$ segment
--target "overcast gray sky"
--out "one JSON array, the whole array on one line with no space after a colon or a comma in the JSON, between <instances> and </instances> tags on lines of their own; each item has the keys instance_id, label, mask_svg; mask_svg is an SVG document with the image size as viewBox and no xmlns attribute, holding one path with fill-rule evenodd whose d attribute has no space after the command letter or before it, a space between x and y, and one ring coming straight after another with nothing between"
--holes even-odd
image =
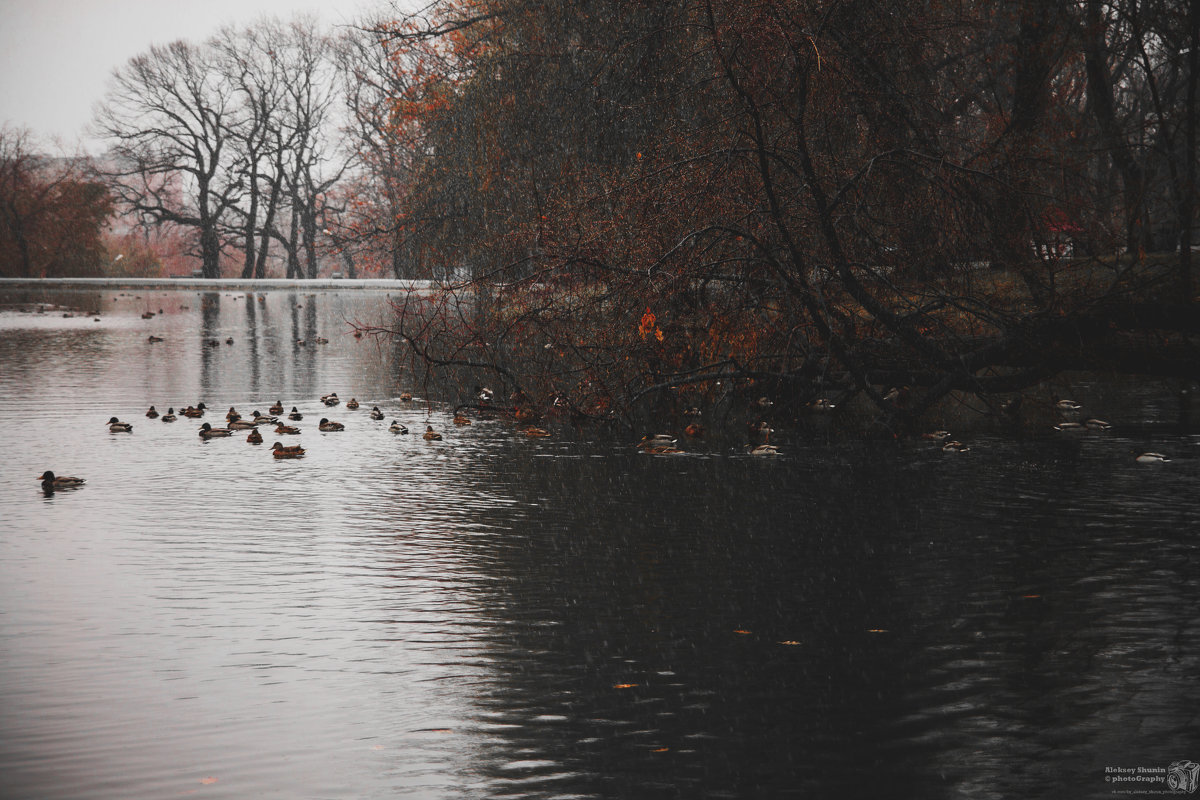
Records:
<instances>
[{"instance_id":1,"label":"overcast gray sky","mask_svg":"<svg viewBox=\"0 0 1200 800\"><path fill-rule=\"evenodd\" d=\"M313 0L0 0L0 123L27 127L41 138L59 137L68 152L81 140L95 104L102 99L111 70L154 45L184 39L201 42L225 23L246 24L266 15L287 19L300 12L313 12L328 27L351 21L362 11L387 5L383 0L343 0L336 2Z\"/></svg>"}]
</instances>

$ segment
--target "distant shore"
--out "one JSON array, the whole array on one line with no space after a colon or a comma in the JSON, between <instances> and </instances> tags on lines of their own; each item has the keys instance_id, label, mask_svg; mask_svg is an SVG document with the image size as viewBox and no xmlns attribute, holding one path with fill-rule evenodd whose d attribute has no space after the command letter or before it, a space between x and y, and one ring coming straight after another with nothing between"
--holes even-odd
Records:
<instances>
[{"instance_id":1,"label":"distant shore","mask_svg":"<svg viewBox=\"0 0 1200 800\"><path fill-rule=\"evenodd\" d=\"M441 284L437 281L423 280L371 279L241 279L164 278L0 278L0 288L55 288L78 289L143 290L165 290L170 289L224 291L302 290L307 291L327 290L348 291L426 290L438 288Z\"/></svg>"}]
</instances>

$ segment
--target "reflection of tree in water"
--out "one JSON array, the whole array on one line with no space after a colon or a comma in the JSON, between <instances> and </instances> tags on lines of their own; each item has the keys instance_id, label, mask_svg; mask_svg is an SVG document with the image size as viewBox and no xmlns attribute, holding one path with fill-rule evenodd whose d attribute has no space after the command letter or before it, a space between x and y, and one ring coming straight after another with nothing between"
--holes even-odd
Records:
<instances>
[{"instance_id":1,"label":"reflection of tree in water","mask_svg":"<svg viewBox=\"0 0 1200 800\"><path fill-rule=\"evenodd\" d=\"M261 385L261 374L259 356L259 339L257 297L254 293L248 292L244 295L245 303L246 330L245 335L249 351L250 379L249 383L252 393L258 395ZM269 324L264 326L269 328Z\"/></svg>"},{"instance_id":2,"label":"reflection of tree in water","mask_svg":"<svg viewBox=\"0 0 1200 800\"><path fill-rule=\"evenodd\" d=\"M292 351L294 356L295 383L294 390L299 396L308 397L313 394L315 370L317 327L317 317L316 304L313 298L308 298L306 303L296 292L287 294L287 302L290 310Z\"/></svg>"},{"instance_id":3,"label":"reflection of tree in water","mask_svg":"<svg viewBox=\"0 0 1200 800\"><path fill-rule=\"evenodd\" d=\"M201 365L200 386L202 391L213 385L214 354L209 342L217 339L220 326L220 292L202 292L200 302L200 327Z\"/></svg>"}]
</instances>

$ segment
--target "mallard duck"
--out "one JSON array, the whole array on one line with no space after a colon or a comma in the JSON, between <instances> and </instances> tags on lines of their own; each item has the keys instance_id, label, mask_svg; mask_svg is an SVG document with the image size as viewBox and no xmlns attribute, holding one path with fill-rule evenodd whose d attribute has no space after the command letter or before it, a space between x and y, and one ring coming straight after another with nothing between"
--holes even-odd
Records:
<instances>
[{"instance_id":1,"label":"mallard duck","mask_svg":"<svg viewBox=\"0 0 1200 800\"><path fill-rule=\"evenodd\" d=\"M148 418L154 419L160 417L159 413L155 408L155 406L151 405L145 415Z\"/></svg>"},{"instance_id":2,"label":"mallard duck","mask_svg":"<svg viewBox=\"0 0 1200 800\"><path fill-rule=\"evenodd\" d=\"M705 427L694 422L686 425L684 432L688 437L695 438L702 438L705 433Z\"/></svg>"},{"instance_id":3,"label":"mallard duck","mask_svg":"<svg viewBox=\"0 0 1200 800\"><path fill-rule=\"evenodd\" d=\"M282 423L278 423L275 429L275 433L281 435L298 435L302 432L298 427L286 425Z\"/></svg>"},{"instance_id":4,"label":"mallard duck","mask_svg":"<svg viewBox=\"0 0 1200 800\"><path fill-rule=\"evenodd\" d=\"M227 424L227 428L231 430L248 430L256 427L258 423L252 420L243 420L238 418L230 420Z\"/></svg>"},{"instance_id":5,"label":"mallard duck","mask_svg":"<svg viewBox=\"0 0 1200 800\"><path fill-rule=\"evenodd\" d=\"M826 398L819 398L812 401L808 404L808 409L815 411L831 411L836 409L836 404L828 399Z\"/></svg>"},{"instance_id":6,"label":"mallard duck","mask_svg":"<svg viewBox=\"0 0 1200 800\"><path fill-rule=\"evenodd\" d=\"M132 432L132 425L129 423L121 422L118 418L114 416L108 422L110 433Z\"/></svg>"},{"instance_id":7,"label":"mallard duck","mask_svg":"<svg viewBox=\"0 0 1200 800\"><path fill-rule=\"evenodd\" d=\"M703 415L700 408L695 406L691 406L682 412L683 416L697 418Z\"/></svg>"},{"instance_id":8,"label":"mallard duck","mask_svg":"<svg viewBox=\"0 0 1200 800\"><path fill-rule=\"evenodd\" d=\"M303 414L299 412L294 405L288 416L289 419L295 421L299 421L303 419Z\"/></svg>"},{"instance_id":9,"label":"mallard duck","mask_svg":"<svg viewBox=\"0 0 1200 800\"><path fill-rule=\"evenodd\" d=\"M339 404L340 400L335 392L321 398L322 403L329 407L335 406Z\"/></svg>"},{"instance_id":10,"label":"mallard duck","mask_svg":"<svg viewBox=\"0 0 1200 800\"><path fill-rule=\"evenodd\" d=\"M225 341L226 346L227 345L232 345L234 344L234 340L232 337L228 337Z\"/></svg>"},{"instance_id":11,"label":"mallard duck","mask_svg":"<svg viewBox=\"0 0 1200 800\"><path fill-rule=\"evenodd\" d=\"M747 423L747 433L751 444L764 444L769 442L770 437L775 431L765 421Z\"/></svg>"},{"instance_id":12,"label":"mallard duck","mask_svg":"<svg viewBox=\"0 0 1200 800\"><path fill-rule=\"evenodd\" d=\"M409 429L397 420L393 420L388 430L394 434L409 434Z\"/></svg>"},{"instance_id":13,"label":"mallard duck","mask_svg":"<svg viewBox=\"0 0 1200 800\"><path fill-rule=\"evenodd\" d=\"M222 437L228 437L232 435L232 431L227 428L212 428L208 422L202 424L198 434L202 438L206 439Z\"/></svg>"},{"instance_id":14,"label":"mallard duck","mask_svg":"<svg viewBox=\"0 0 1200 800\"><path fill-rule=\"evenodd\" d=\"M494 393L490 388L477 386L475 388L475 395L478 402L483 405L488 405L494 400Z\"/></svg>"},{"instance_id":15,"label":"mallard duck","mask_svg":"<svg viewBox=\"0 0 1200 800\"><path fill-rule=\"evenodd\" d=\"M532 438L542 438L549 437L550 433L544 429L530 425L518 430L526 436Z\"/></svg>"},{"instance_id":16,"label":"mallard duck","mask_svg":"<svg viewBox=\"0 0 1200 800\"><path fill-rule=\"evenodd\" d=\"M280 421L275 417L261 414L259 411L255 410L252 413L252 421L257 425L271 425L276 424Z\"/></svg>"},{"instance_id":17,"label":"mallard duck","mask_svg":"<svg viewBox=\"0 0 1200 800\"><path fill-rule=\"evenodd\" d=\"M43 489L52 491L58 489L75 488L81 486L85 483L85 479L76 477L62 476L56 476L52 471L46 470L40 477Z\"/></svg>"},{"instance_id":18,"label":"mallard duck","mask_svg":"<svg viewBox=\"0 0 1200 800\"><path fill-rule=\"evenodd\" d=\"M1068 412L1078 411L1082 408L1081 404L1069 399L1061 399L1056 395L1052 396L1052 400L1056 408L1061 411Z\"/></svg>"},{"instance_id":19,"label":"mallard duck","mask_svg":"<svg viewBox=\"0 0 1200 800\"><path fill-rule=\"evenodd\" d=\"M951 438L951 432L944 430L938 430L921 434L921 438L939 442L943 442Z\"/></svg>"},{"instance_id":20,"label":"mallard duck","mask_svg":"<svg viewBox=\"0 0 1200 800\"><path fill-rule=\"evenodd\" d=\"M403 392L398 399L402 402L412 402L413 398L412 394L408 392Z\"/></svg>"},{"instance_id":21,"label":"mallard duck","mask_svg":"<svg viewBox=\"0 0 1200 800\"><path fill-rule=\"evenodd\" d=\"M346 404L346 408L349 410L357 410L360 406L359 402L353 396Z\"/></svg>"},{"instance_id":22,"label":"mallard duck","mask_svg":"<svg viewBox=\"0 0 1200 800\"><path fill-rule=\"evenodd\" d=\"M472 421L467 417L461 413L454 413L453 422L456 426L467 426L472 424Z\"/></svg>"},{"instance_id":23,"label":"mallard duck","mask_svg":"<svg viewBox=\"0 0 1200 800\"><path fill-rule=\"evenodd\" d=\"M237 412L235 408L231 406L227 412L226 417L227 421L232 421L237 420L241 418L240 412Z\"/></svg>"},{"instance_id":24,"label":"mallard duck","mask_svg":"<svg viewBox=\"0 0 1200 800\"><path fill-rule=\"evenodd\" d=\"M636 445L639 449L648 449L656 447L669 447L675 445L677 440L673 437L666 434L645 435Z\"/></svg>"},{"instance_id":25,"label":"mallard duck","mask_svg":"<svg viewBox=\"0 0 1200 800\"><path fill-rule=\"evenodd\" d=\"M1084 424L1077 422L1062 422L1053 426L1056 431L1075 432L1086 430L1086 426Z\"/></svg>"},{"instance_id":26,"label":"mallard duck","mask_svg":"<svg viewBox=\"0 0 1200 800\"><path fill-rule=\"evenodd\" d=\"M147 311L141 314L141 319L152 319L155 315L153 311Z\"/></svg>"},{"instance_id":27,"label":"mallard duck","mask_svg":"<svg viewBox=\"0 0 1200 800\"><path fill-rule=\"evenodd\" d=\"M682 454L684 451L673 446L651 446L653 447L644 448L643 452L657 455Z\"/></svg>"},{"instance_id":28,"label":"mallard duck","mask_svg":"<svg viewBox=\"0 0 1200 800\"><path fill-rule=\"evenodd\" d=\"M1162 454L1150 452L1146 452L1136 456L1135 462L1145 464L1165 463L1171 460Z\"/></svg>"},{"instance_id":29,"label":"mallard duck","mask_svg":"<svg viewBox=\"0 0 1200 800\"><path fill-rule=\"evenodd\" d=\"M263 443L263 437L256 427L248 435L246 441L252 444L259 444Z\"/></svg>"},{"instance_id":30,"label":"mallard duck","mask_svg":"<svg viewBox=\"0 0 1200 800\"><path fill-rule=\"evenodd\" d=\"M306 451L302 446L298 445L286 447L279 442L274 442L272 449L274 458L298 458L304 456Z\"/></svg>"},{"instance_id":31,"label":"mallard duck","mask_svg":"<svg viewBox=\"0 0 1200 800\"><path fill-rule=\"evenodd\" d=\"M964 453L969 452L969 447L962 443L957 441L949 441L944 444L941 451L948 453Z\"/></svg>"},{"instance_id":32,"label":"mallard duck","mask_svg":"<svg viewBox=\"0 0 1200 800\"><path fill-rule=\"evenodd\" d=\"M174 411L173 407L169 408L167 413L161 416L160 419L162 422L167 423L173 422L177 420L177 417Z\"/></svg>"},{"instance_id":33,"label":"mallard duck","mask_svg":"<svg viewBox=\"0 0 1200 800\"><path fill-rule=\"evenodd\" d=\"M316 343L321 345L330 343L328 338L322 337L316 337L315 342Z\"/></svg>"},{"instance_id":34,"label":"mallard duck","mask_svg":"<svg viewBox=\"0 0 1200 800\"><path fill-rule=\"evenodd\" d=\"M752 447L749 451L750 455L763 456L778 455L778 450L774 445L764 444L763 444Z\"/></svg>"},{"instance_id":35,"label":"mallard duck","mask_svg":"<svg viewBox=\"0 0 1200 800\"><path fill-rule=\"evenodd\" d=\"M1112 428L1112 426L1108 421L1093 418L1085 420L1084 424L1088 429L1097 430L1108 430Z\"/></svg>"},{"instance_id":36,"label":"mallard duck","mask_svg":"<svg viewBox=\"0 0 1200 800\"><path fill-rule=\"evenodd\" d=\"M431 425L427 425L427 429L423 436L424 439L429 441L440 440L442 439L442 435L434 430Z\"/></svg>"},{"instance_id":37,"label":"mallard duck","mask_svg":"<svg viewBox=\"0 0 1200 800\"><path fill-rule=\"evenodd\" d=\"M164 338L153 335L148 336L148 343L156 343L164 341Z\"/></svg>"},{"instance_id":38,"label":"mallard duck","mask_svg":"<svg viewBox=\"0 0 1200 800\"><path fill-rule=\"evenodd\" d=\"M384 413L377 407L379 406L374 406L370 413L370 418L376 420L384 420Z\"/></svg>"},{"instance_id":39,"label":"mallard duck","mask_svg":"<svg viewBox=\"0 0 1200 800\"><path fill-rule=\"evenodd\" d=\"M206 405L202 402L195 407L189 406L181 412L186 417L193 418L202 417L206 411Z\"/></svg>"},{"instance_id":40,"label":"mallard duck","mask_svg":"<svg viewBox=\"0 0 1200 800\"><path fill-rule=\"evenodd\" d=\"M272 414L276 415L284 413L284 407L281 401L277 400L273 405L269 407L268 412Z\"/></svg>"},{"instance_id":41,"label":"mallard duck","mask_svg":"<svg viewBox=\"0 0 1200 800\"><path fill-rule=\"evenodd\" d=\"M323 432L336 432L344 430L345 426L341 423L330 421L326 418L322 418L319 423L319 430Z\"/></svg>"}]
</instances>

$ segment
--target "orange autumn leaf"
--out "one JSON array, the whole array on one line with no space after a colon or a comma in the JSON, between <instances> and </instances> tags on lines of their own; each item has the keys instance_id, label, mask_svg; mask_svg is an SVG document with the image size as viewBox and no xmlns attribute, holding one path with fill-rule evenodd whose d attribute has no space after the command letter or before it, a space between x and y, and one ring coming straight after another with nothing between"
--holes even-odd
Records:
<instances>
[{"instance_id":1,"label":"orange autumn leaf","mask_svg":"<svg viewBox=\"0 0 1200 800\"><path fill-rule=\"evenodd\" d=\"M640 684L634 683L624 683L622 684L616 684L612 687L615 689L626 689L636 687Z\"/></svg>"},{"instance_id":2,"label":"orange autumn leaf","mask_svg":"<svg viewBox=\"0 0 1200 800\"><path fill-rule=\"evenodd\" d=\"M218 782L218 778L214 777L205 777L200 780L200 783L204 785L209 785L214 784Z\"/></svg>"},{"instance_id":3,"label":"orange autumn leaf","mask_svg":"<svg viewBox=\"0 0 1200 800\"><path fill-rule=\"evenodd\" d=\"M650 332L656 330L656 317L648 307L641 318L638 330L644 340Z\"/></svg>"}]
</instances>

